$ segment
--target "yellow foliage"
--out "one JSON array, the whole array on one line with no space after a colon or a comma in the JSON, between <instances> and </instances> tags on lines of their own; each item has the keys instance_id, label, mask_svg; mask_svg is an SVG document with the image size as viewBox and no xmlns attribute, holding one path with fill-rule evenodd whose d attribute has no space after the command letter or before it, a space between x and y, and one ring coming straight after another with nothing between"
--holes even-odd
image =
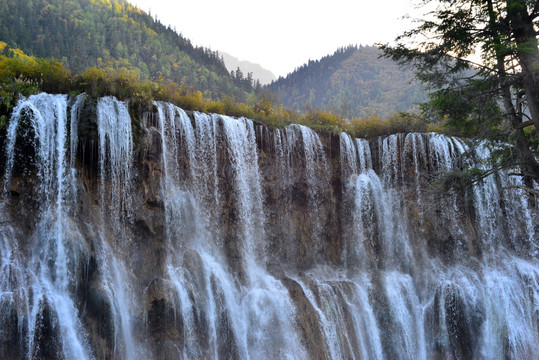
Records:
<instances>
[{"instance_id":1,"label":"yellow foliage","mask_svg":"<svg viewBox=\"0 0 539 360\"><path fill-rule=\"evenodd\" d=\"M14 57L18 57L22 59L23 58L26 56L24 52L20 49L16 48L14 49L10 49Z\"/></svg>"},{"instance_id":2,"label":"yellow foliage","mask_svg":"<svg viewBox=\"0 0 539 360\"><path fill-rule=\"evenodd\" d=\"M38 91L61 92L86 92L93 97L113 95L121 99L133 99L149 105L154 100L171 102L187 110L216 113L238 117L245 117L261 121L271 127L281 127L293 123L300 123L321 131L333 133L347 132L356 137L370 138L399 132L424 131L440 131L441 126L437 124L429 124L420 116L406 113L394 114L388 119L382 119L374 115L367 118L347 120L342 116L318 109L309 111L304 115L277 104L276 99L269 94L257 94L250 97L249 104L238 102L232 97L226 96L219 100L211 100L202 93L191 87L170 81L161 76L155 81L146 80L141 81L142 76L139 70L133 67L126 60L99 59L98 66L87 68L81 75L72 75L62 67L62 63L52 59L40 59L27 55L19 49L10 49L11 57L0 55L0 80L2 101L11 102L20 93L27 95ZM10 47L5 43L0 41L0 53Z\"/></svg>"},{"instance_id":3,"label":"yellow foliage","mask_svg":"<svg viewBox=\"0 0 539 360\"><path fill-rule=\"evenodd\" d=\"M270 115L273 113L273 104L270 100L266 99L263 99L263 100L255 104L253 108L255 112L259 113L263 116Z\"/></svg>"},{"instance_id":4,"label":"yellow foliage","mask_svg":"<svg viewBox=\"0 0 539 360\"><path fill-rule=\"evenodd\" d=\"M426 131L429 132L434 132L441 133L442 131L442 125L437 123L436 124L430 123L428 123L427 126Z\"/></svg>"},{"instance_id":5,"label":"yellow foliage","mask_svg":"<svg viewBox=\"0 0 539 360\"><path fill-rule=\"evenodd\" d=\"M201 91L195 91L197 92L190 93L178 99L183 108L187 110L194 110L202 112L206 112L209 104L209 100L205 99Z\"/></svg>"},{"instance_id":6,"label":"yellow foliage","mask_svg":"<svg viewBox=\"0 0 539 360\"><path fill-rule=\"evenodd\" d=\"M342 131L348 125L343 117L324 110L314 109L316 110L311 110L299 121L303 124L320 130L327 131L333 133L338 133Z\"/></svg>"},{"instance_id":7,"label":"yellow foliage","mask_svg":"<svg viewBox=\"0 0 539 360\"><path fill-rule=\"evenodd\" d=\"M397 133L418 132L424 132L428 130L430 124L429 124L421 117L415 114L403 113L395 113L388 118L390 119L381 119L373 114L368 118L361 119L357 118L351 121L347 128L350 133L357 137L365 138L369 138ZM430 127L435 131L434 124Z\"/></svg>"},{"instance_id":8,"label":"yellow foliage","mask_svg":"<svg viewBox=\"0 0 539 360\"><path fill-rule=\"evenodd\" d=\"M370 116L372 117L362 119L358 118L352 120L349 126L351 132L354 136L362 138L370 138L383 135L389 133L390 125L390 121L381 119L375 116Z\"/></svg>"}]
</instances>

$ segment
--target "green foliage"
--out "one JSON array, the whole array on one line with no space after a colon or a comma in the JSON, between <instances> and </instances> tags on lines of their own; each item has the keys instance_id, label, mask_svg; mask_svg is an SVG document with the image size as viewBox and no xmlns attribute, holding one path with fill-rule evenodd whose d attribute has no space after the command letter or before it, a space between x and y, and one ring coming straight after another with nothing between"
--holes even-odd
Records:
<instances>
[{"instance_id":1,"label":"green foliage","mask_svg":"<svg viewBox=\"0 0 539 360\"><path fill-rule=\"evenodd\" d=\"M374 117L363 119L357 118L350 120L325 110L313 109L303 115L298 112L277 104L275 96L271 93L265 91L250 97L249 103L239 102L230 96L217 100L211 100L204 96L202 92L160 77L157 81L140 80L137 73L126 68L117 69L113 66L91 67L78 74L72 74L59 62L53 59L40 59L24 54L20 49L11 49L6 46L2 48L10 56L0 55L0 130L4 127L19 94L26 96L42 91L77 94L83 92L95 97L110 95L123 100L131 100L149 107L154 100L167 101L189 110L222 114L239 117L245 117L260 121L271 127L281 127L294 123L303 124L320 131L336 134L344 131L358 137L371 137L391 134L397 132L424 131L428 129L424 118L406 113L395 114L384 120Z\"/></svg>"},{"instance_id":2,"label":"green foliage","mask_svg":"<svg viewBox=\"0 0 539 360\"><path fill-rule=\"evenodd\" d=\"M390 101L402 92L410 100L417 92L402 85L410 78L395 67L388 71L383 61L376 60L379 54L375 47L352 47L340 49L333 55L300 68L288 78L275 84L290 88L293 93L285 92L292 103L279 104L278 98L267 90L253 91L254 81L251 74L245 75L238 69L229 74L219 54L204 48L195 47L185 38L124 0L0 0L0 40L0 76L0 128L4 126L19 94L26 96L42 91L54 93L86 93L94 97L109 95L150 105L155 100L169 101L185 109L248 117L275 127L297 122L333 133L344 131L359 133L361 119L344 120L354 115L367 114L363 99L370 99L369 108L379 114L389 113L388 109L399 108ZM403 127L394 126L394 120L371 120L366 136L387 133L394 130L405 131ZM303 116L299 112L306 103L312 109L319 107L324 110L310 110ZM383 77L383 83L398 84L387 90L377 79ZM296 81L300 86L296 89L291 84Z\"/></svg>"},{"instance_id":3,"label":"green foliage","mask_svg":"<svg viewBox=\"0 0 539 360\"><path fill-rule=\"evenodd\" d=\"M31 1L9 0L0 0L0 38L14 48L19 48L26 53L37 57L61 59L65 66L75 73L81 74L86 69L95 67L110 74L112 70L123 75L118 77L118 86L127 78L135 77L156 82L161 77L194 89L202 91L206 97L216 99L226 95L242 100L246 99L246 93L252 92L254 83L253 79L241 78L230 75L218 53L202 47L194 47L189 40L124 0L35 0ZM100 82L96 79L94 85L99 86ZM93 74L94 78L103 75Z\"/></svg>"},{"instance_id":4,"label":"green foliage","mask_svg":"<svg viewBox=\"0 0 539 360\"><path fill-rule=\"evenodd\" d=\"M491 168L519 168L527 184L533 179L539 184L538 140L535 128L539 127L539 43L537 29L539 25L539 1L517 0L455 0L449 1L437 0L437 9L429 14L429 19L421 22L417 27L399 36L395 46L382 46L385 56L401 63L415 65L418 76L431 91L430 102L422 107L424 114L445 122L444 129L454 134L491 140L501 140L510 145L504 149L503 156L493 152ZM474 60L470 55L481 56L481 61ZM479 177L472 170L468 170L472 177Z\"/></svg>"},{"instance_id":5,"label":"green foliage","mask_svg":"<svg viewBox=\"0 0 539 360\"><path fill-rule=\"evenodd\" d=\"M70 76L70 72L64 69L62 63L52 59L39 59L25 54L19 49L11 49L4 43L0 43L0 85L0 104L3 108L3 115L13 107L19 94L26 96L42 91L55 92L63 92L69 89L71 80ZM5 125L5 117L1 122Z\"/></svg>"},{"instance_id":6,"label":"green foliage","mask_svg":"<svg viewBox=\"0 0 539 360\"><path fill-rule=\"evenodd\" d=\"M438 117L444 119L444 127L450 134L466 137L475 137L479 136L497 139L503 136L500 126L505 119L505 115L499 105L498 99L485 89L485 83L480 81L470 81L468 84L457 87L448 87L429 93L430 103L424 106L423 110L430 106L432 111L436 113Z\"/></svg>"},{"instance_id":7,"label":"green foliage","mask_svg":"<svg viewBox=\"0 0 539 360\"><path fill-rule=\"evenodd\" d=\"M534 127L531 127L524 129L524 135L526 136L527 142L530 146L531 148L536 149L537 152L539 152L539 134L537 133L537 129Z\"/></svg>"},{"instance_id":8,"label":"green foliage","mask_svg":"<svg viewBox=\"0 0 539 360\"><path fill-rule=\"evenodd\" d=\"M395 111L409 111L415 108L417 103L424 101L424 93L419 84L414 78L413 72L399 68L396 63L390 60L380 58L381 52L376 46L350 46L337 50L333 55L327 56L317 61L310 61L290 74L285 78L281 78L269 85L269 89L277 94L285 105L300 111L312 108L320 108L342 116L346 118L369 116L374 113L385 118Z\"/></svg>"}]
</instances>

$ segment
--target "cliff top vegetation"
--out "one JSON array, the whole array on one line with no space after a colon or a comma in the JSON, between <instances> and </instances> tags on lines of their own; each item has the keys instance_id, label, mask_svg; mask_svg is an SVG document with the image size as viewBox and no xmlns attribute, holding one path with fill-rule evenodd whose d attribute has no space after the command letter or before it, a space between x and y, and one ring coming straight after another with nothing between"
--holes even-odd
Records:
<instances>
[{"instance_id":1,"label":"cliff top vegetation","mask_svg":"<svg viewBox=\"0 0 539 360\"><path fill-rule=\"evenodd\" d=\"M229 95L215 101L205 97L201 91L194 91L191 87L160 77L154 81L139 78L136 73L126 68L116 68L113 63L99 68L95 66L86 69L80 73L73 73L60 62L54 59L44 59L25 54L22 50L9 47L5 42L0 42L0 129L5 126L12 108L20 95L27 96L43 91L53 93L63 93L75 95L84 92L93 97L114 96L120 99L135 101L149 108L153 101L167 101L187 110L220 114L253 119L272 127L279 127L294 123L306 125L316 130L333 133L347 132L354 136L367 138L400 132L425 131L440 131L440 126L429 123L422 116L404 113L395 114L386 119L381 119L375 116L364 118L347 119L328 111L317 109L312 109L303 114L279 104L273 94L263 91L256 94L251 94L245 102L239 102Z\"/></svg>"}]
</instances>

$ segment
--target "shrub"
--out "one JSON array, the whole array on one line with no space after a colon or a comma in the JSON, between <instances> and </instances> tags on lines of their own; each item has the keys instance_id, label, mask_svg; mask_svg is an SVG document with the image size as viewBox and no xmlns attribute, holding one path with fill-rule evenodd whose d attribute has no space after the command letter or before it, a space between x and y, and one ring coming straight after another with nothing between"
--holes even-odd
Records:
<instances>
[{"instance_id":1,"label":"shrub","mask_svg":"<svg viewBox=\"0 0 539 360\"><path fill-rule=\"evenodd\" d=\"M413 132L438 131L442 128L440 124L430 124L422 117L416 114L402 113L394 114L388 119L381 119L374 115L368 118L347 120L342 116L319 109L313 109L302 115L296 111L288 109L281 105L277 106L277 100L274 95L266 91L250 95L249 104L238 102L231 96L225 96L219 100L211 100L191 87L178 84L160 77L156 81L142 80L140 71L121 61L103 63L98 60L98 65L87 69L79 75L73 75L59 62L53 59L41 59L26 55L20 49L11 49L4 43L0 42L0 129L5 126L6 120L19 94L26 96L42 91L57 93L74 93L85 92L94 97L110 95L123 100L132 99L148 106L155 100L171 102L187 110L216 113L238 117L245 117L261 121L271 127L283 127L292 123L299 123L321 131L336 134L345 131L357 137L369 138L401 132Z\"/></svg>"}]
</instances>

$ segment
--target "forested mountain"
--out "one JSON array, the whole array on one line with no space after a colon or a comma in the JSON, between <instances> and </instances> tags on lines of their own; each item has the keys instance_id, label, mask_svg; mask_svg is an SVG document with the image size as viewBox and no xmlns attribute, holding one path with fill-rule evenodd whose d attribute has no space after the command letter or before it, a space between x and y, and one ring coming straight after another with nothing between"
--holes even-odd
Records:
<instances>
[{"instance_id":1,"label":"forested mountain","mask_svg":"<svg viewBox=\"0 0 539 360\"><path fill-rule=\"evenodd\" d=\"M229 71L236 71L238 67L244 74L252 73L252 77L256 80L259 80L262 85L268 84L277 79L271 71L264 68L259 64L244 60L241 60L225 52L219 51L219 53L223 58L225 65Z\"/></svg>"},{"instance_id":2,"label":"forested mountain","mask_svg":"<svg viewBox=\"0 0 539 360\"><path fill-rule=\"evenodd\" d=\"M161 77L203 92L206 97L216 98L227 95L242 101L245 97L245 91L250 92L253 86L244 79L237 79L229 73L218 53L202 47L194 47L189 40L178 34L174 29L165 26L148 14L123 0L0 0L0 40L31 55L39 57L53 57L63 62L75 73L90 67L122 69L141 78L156 80Z\"/></svg>"},{"instance_id":3,"label":"forested mountain","mask_svg":"<svg viewBox=\"0 0 539 360\"><path fill-rule=\"evenodd\" d=\"M388 59L379 58L381 51L376 46L350 46L336 50L334 54L315 61L310 60L285 78L281 78L269 85L269 89L278 95L280 101L285 105L301 111L312 108L326 109L346 117L363 117L374 114L382 117L386 117L393 112L408 111L416 108L416 103L424 101L426 97L419 83L415 78L413 72L399 67L396 63Z\"/></svg>"}]
</instances>

